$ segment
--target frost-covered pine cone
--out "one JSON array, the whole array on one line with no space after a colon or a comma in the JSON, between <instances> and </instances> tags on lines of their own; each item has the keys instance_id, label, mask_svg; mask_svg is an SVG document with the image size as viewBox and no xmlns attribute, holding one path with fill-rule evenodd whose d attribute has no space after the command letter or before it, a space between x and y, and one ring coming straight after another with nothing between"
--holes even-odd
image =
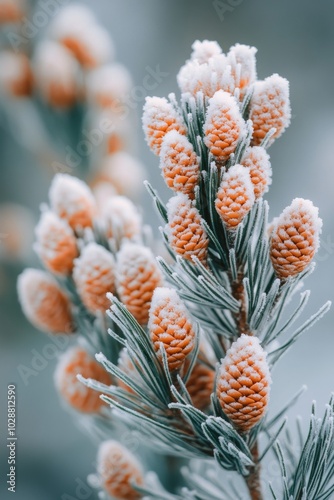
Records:
<instances>
[{"instance_id":1,"label":"frost-covered pine cone","mask_svg":"<svg viewBox=\"0 0 334 500\"><path fill-rule=\"evenodd\" d=\"M224 162L235 150L239 139L243 132L245 127L245 123L241 115L238 104L234 97L227 92L219 90L209 101L204 128L205 137L204 141L213 156L217 158L218 162Z\"/></svg>"},{"instance_id":2,"label":"frost-covered pine cone","mask_svg":"<svg viewBox=\"0 0 334 500\"><path fill-rule=\"evenodd\" d=\"M249 170L240 165L234 165L224 174L223 179L219 188L215 202L216 211L228 229L236 229L253 206L255 200L254 189L251 179Z\"/></svg>"},{"instance_id":3,"label":"frost-covered pine cone","mask_svg":"<svg viewBox=\"0 0 334 500\"><path fill-rule=\"evenodd\" d=\"M198 181L200 172L199 161L195 153L192 145L187 138L187 137L174 130L167 133L163 140L160 155L160 167L167 186L177 192L181 192L187 195L192 199L194 198L194 191Z\"/></svg>"},{"instance_id":4,"label":"frost-covered pine cone","mask_svg":"<svg viewBox=\"0 0 334 500\"><path fill-rule=\"evenodd\" d=\"M73 272L73 278L82 301L88 310L94 314L98 311L105 312L110 305L110 300L105 296L109 292L114 293L115 289L115 262L111 253L103 247L91 241L83 250L79 258L75 260Z\"/></svg>"},{"instance_id":5,"label":"frost-covered pine cone","mask_svg":"<svg viewBox=\"0 0 334 500\"><path fill-rule=\"evenodd\" d=\"M211 401L210 397L214 389L215 371L207 365L207 360L203 354L204 353L199 353L197 361L187 382L186 387L192 400L194 406L202 411L209 407ZM186 361L184 370L186 373L187 367L187 363Z\"/></svg>"},{"instance_id":6,"label":"frost-covered pine cone","mask_svg":"<svg viewBox=\"0 0 334 500\"><path fill-rule=\"evenodd\" d=\"M14 98L19 98L31 96L33 89L33 76L29 59L25 54L14 51L2 49L0 53L0 66L2 69L0 76L0 88L2 92ZM0 15L1 17L1 10Z\"/></svg>"},{"instance_id":7,"label":"frost-covered pine cone","mask_svg":"<svg viewBox=\"0 0 334 500\"><path fill-rule=\"evenodd\" d=\"M272 181L271 177L272 173L270 161L269 156L265 149L260 146L255 146L247 148L242 160L241 164L249 169L250 176L254 189L255 198L260 198L263 194L267 192Z\"/></svg>"},{"instance_id":8,"label":"frost-covered pine cone","mask_svg":"<svg viewBox=\"0 0 334 500\"><path fill-rule=\"evenodd\" d=\"M150 249L141 245L132 243L124 243L117 256L117 265L116 282L117 292L122 302L141 325L147 324L151 302L154 290L158 287L162 285L162 277L156 261Z\"/></svg>"},{"instance_id":9,"label":"frost-covered pine cone","mask_svg":"<svg viewBox=\"0 0 334 500\"><path fill-rule=\"evenodd\" d=\"M50 187L49 196L51 207L58 216L65 219L74 230L92 225L94 216L96 211L96 207L94 198L88 186L82 181L77 178L67 174L62 174L58 173L55 176Z\"/></svg>"},{"instance_id":10,"label":"frost-covered pine cone","mask_svg":"<svg viewBox=\"0 0 334 500\"><path fill-rule=\"evenodd\" d=\"M155 351L159 352L161 342L166 352L169 369L171 372L180 369L187 357L194 347L195 332L190 320L188 311L180 299L176 291L172 289L164 287L155 289L149 313L149 321L148 326Z\"/></svg>"},{"instance_id":11,"label":"frost-covered pine cone","mask_svg":"<svg viewBox=\"0 0 334 500\"><path fill-rule=\"evenodd\" d=\"M176 253L191 261L193 256L197 257L203 264L206 264L207 258L209 240L202 224L202 219L193 202L184 194L180 193L170 199L167 205L168 224L166 226L166 230L171 247Z\"/></svg>"},{"instance_id":12,"label":"frost-covered pine cone","mask_svg":"<svg viewBox=\"0 0 334 500\"><path fill-rule=\"evenodd\" d=\"M230 419L236 428L240 431L244 432L248 431L263 418L268 405L271 380L269 368L266 359L266 354L261 346L258 338L242 334L237 341L232 344L221 364L217 378L217 397L224 412Z\"/></svg>"},{"instance_id":13,"label":"frost-covered pine cone","mask_svg":"<svg viewBox=\"0 0 334 500\"><path fill-rule=\"evenodd\" d=\"M256 56L257 48L237 43L231 47L227 55L227 60L232 68L232 75L236 81L236 85L240 90L240 98L242 99L250 86L256 81Z\"/></svg>"},{"instance_id":14,"label":"frost-covered pine cone","mask_svg":"<svg viewBox=\"0 0 334 500\"><path fill-rule=\"evenodd\" d=\"M132 482L139 486L143 485L144 481L143 473L140 465L136 458L121 444L113 440L109 440L102 443L99 448L97 459L97 470L104 488L107 493L113 498L120 500L139 500L142 496L132 487Z\"/></svg>"},{"instance_id":15,"label":"frost-covered pine cone","mask_svg":"<svg viewBox=\"0 0 334 500\"><path fill-rule=\"evenodd\" d=\"M257 81L254 85L254 91L250 105L250 118L253 124L253 132L252 145L260 145L263 140L270 129L275 128L276 130L269 142L269 146L276 139L281 136L285 129L289 126L291 118L291 112L289 94L289 82L284 78L275 74L262 81Z\"/></svg>"},{"instance_id":16,"label":"frost-covered pine cone","mask_svg":"<svg viewBox=\"0 0 334 500\"><path fill-rule=\"evenodd\" d=\"M290 206L286 207L280 216L275 219L270 231L271 240L270 245L270 257L277 276L281 279L285 279L301 272L310 264L319 246L319 237L321 233L322 221L318 215L318 210L311 201L300 198L296 198L292 202Z\"/></svg>"},{"instance_id":17,"label":"frost-covered pine cone","mask_svg":"<svg viewBox=\"0 0 334 500\"><path fill-rule=\"evenodd\" d=\"M17 286L19 299L24 313L31 323L41 330L47 333L73 333L73 322L71 313L69 300L59 286L54 278L47 273L36 269L28 268L19 276Z\"/></svg>"},{"instance_id":18,"label":"frost-covered pine cone","mask_svg":"<svg viewBox=\"0 0 334 500\"><path fill-rule=\"evenodd\" d=\"M142 118L144 134L148 145L152 151L157 155L159 155L163 139L168 132L172 130L176 130L181 134L185 135L186 131L185 127L181 119L170 102L168 102L166 98L152 97L147 97L144 107L143 118Z\"/></svg>"},{"instance_id":19,"label":"frost-covered pine cone","mask_svg":"<svg viewBox=\"0 0 334 500\"><path fill-rule=\"evenodd\" d=\"M93 379L104 384L108 385L112 384L112 379L108 372L92 357L83 349L77 345L67 350L60 358L57 365L54 377L56 388L61 396L70 406L83 413L97 413L105 403L100 398L100 393L88 387L76 378L78 374L82 375L85 379Z\"/></svg>"},{"instance_id":20,"label":"frost-covered pine cone","mask_svg":"<svg viewBox=\"0 0 334 500\"><path fill-rule=\"evenodd\" d=\"M35 229L36 239L35 250L46 268L52 272L66 275L71 273L73 266L74 259L78 254L76 239L72 230L65 220L61 219L51 211L45 211L42 214L39 222Z\"/></svg>"},{"instance_id":21,"label":"frost-covered pine cone","mask_svg":"<svg viewBox=\"0 0 334 500\"><path fill-rule=\"evenodd\" d=\"M103 212L103 216L106 227L106 233L108 238L114 238L118 241L120 241L124 238L132 239L138 236L141 231L141 218L137 208L135 206L129 199L124 196L114 196L109 199L104 208Z\"/></svg>"}]
</instances>

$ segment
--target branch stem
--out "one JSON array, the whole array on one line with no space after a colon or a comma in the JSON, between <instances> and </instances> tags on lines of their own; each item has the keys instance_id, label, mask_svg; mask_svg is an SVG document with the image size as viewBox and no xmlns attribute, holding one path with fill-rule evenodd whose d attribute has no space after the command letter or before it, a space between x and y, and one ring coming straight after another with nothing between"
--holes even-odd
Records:
<instances>
[{"instance_id":1,"label":"branch stem","mask_svg":"<svg viewBox=\"0 0 334 500\"><path fill-rule=\"evenodd\" d=\"M261 481L260 477L261 467L258 461L259 456L258 445L257 440L252 449L252 455L255 465L250 472L250 474L245 478L246 482L249 492L251 500L263 500L264 496L263 498L261 487Z\"/></svg>"}]
</instances>

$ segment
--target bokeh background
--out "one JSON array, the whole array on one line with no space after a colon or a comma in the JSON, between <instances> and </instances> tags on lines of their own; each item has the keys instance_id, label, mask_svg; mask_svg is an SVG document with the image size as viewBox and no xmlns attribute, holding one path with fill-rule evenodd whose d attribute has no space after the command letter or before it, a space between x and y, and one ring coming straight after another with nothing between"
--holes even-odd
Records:
<instances>
[{"instance_id":1,"label":"bokeh background","mask_svg":"<svg viewBox=\"0 0 334 500\"><path fill-rule=\"evenodd\" d=\"M189 56L194 39L217 40L225 50L238 41L258 47L258 74L261 79L276 72L290 80L293 119L290 128L270 149L273 171L273 183L268 197L273 218L295 197L310 198L319 207L324 225L316 272L309 278L306 285L313 290L308 313L312 313L329 298L333 300L334 264L334 222L333 213L334 159L332 150L334 137L334 103L333 99L334 77L334 3L305 0L270 2L263 0L222 1L220 15L211 0L96 0L81 2L90 6L99 20L109 31L114 41L118 59L130 69L135 86L141 86L149 65L166 73L153 93L162 97L173 91L177 93L176 75L180 67ZM18 470L16 499L21 500L55 500L75 497L75 487L92 471L96 448L93 442L77 428L75 421L61 406L53 385L54 359L48 360L45 366L25 384L18 369L21 364L30 367L36 352L41 353L52 340L32 328L21 313L16 294L16 277L23 264L3 258L0 269L0 292L1 304L0 423L1 427L0 470L5 472L6 389L8 383L16 383L18 402ZM333 336L334 310L299 340L274 371L272 406L276 409L304 384L308 385L308 391L290 413L292 422L294 415L301 414L307 421L312 400L316 399L320 412L334 389ZM39 204L45 200L53 171L40 163L20 144L14 130L8 130L1 119L0 154L0 202L17 202L30 210L32 218L38 219ZM148 176L166 200L167 192L159 173L157 158L150 153L144 141L139 118L144 100L138 100L135 110L137 114L136 131L137 154L146 166ZM152 210L150 198L144 192L142 199L146 221L157 227L159 223ZM29 246L30 221L26 219L20 230ZM10 498L1 472L0 498ZM25 113L25 108L17 106L16 113ZM0 233L8 233L8 229L0 226Z\"/></svg>"}]
</instances>

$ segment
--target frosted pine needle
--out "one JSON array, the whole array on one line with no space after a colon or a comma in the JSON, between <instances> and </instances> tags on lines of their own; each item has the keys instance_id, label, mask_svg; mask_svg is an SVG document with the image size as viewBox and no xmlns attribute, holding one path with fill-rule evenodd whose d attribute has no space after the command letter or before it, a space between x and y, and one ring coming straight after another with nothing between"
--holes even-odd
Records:
<instances>
[{"instance_id":1,"label":"frosted pine needle","mask_svg":"<svg viewBox=\"0 0 334 500\"><path fill-rule=\"evenodd\" d=\"M104 210L104 218L106 225L107 234L108 238L114 238L120 241L123 238L127 238L132 239L139 235L141 231L141 218L135 205L127 198L123 196L113 196L107 203Z\"/></svg>"},{"instance_id":2,"label":"frosted pine needle","mask_svg":"<svg viewBox=\"0 0 334 500\"><path fill-rule=\"evenodd\" d=\"M168 365L171 372L180 369L187 357L194 347L195 332L190 320L188 312L186 308L175 290L164 287L155 289L149 314L149 322L148 326L155 351L159 352L161 343L166 351Z\"/></svg>"},{"instance_id":3,"label":"frosted pine needle","mask_svg":"<svg viewBox=\"0 0 334 500\"><path fill-rule=\"evenodd\" d=\"M62 291L54 278L44 271L28 268L19 276L17 285L19 300L23 311L29 321L39 329L48 333L71 333L73 330L73 323L70 308L70 303L68 298Z\"/></svg>"},{"instance_id":4,"label":"frosted pine needle","mask_svg":"<svg viewBox=\"0 0 334 500\"><path fill-rule=\"evenodd\" d=\"M141 325L147 324L149 311L154 290L162 284L162 277L155 259L151 251L144 246L132 243L124 243L121 249L117 256L117 291L120 298L123 303Z\"/></svg>"},{"instance_id":5,"label":"frosted pine needle","mask_svg":"<svg viewBox=\"0 0 334 500\"><path fill-rule=\"evenodd\" d=\"M289 93L289 81L275 74L262 81L257 81L254 85L254 93L251 100L250 107L250 119L252 120L254 129L252 141L252 145L259 145L271 129L275 128L276 130L269 142L269 146L276 139L281 136L285 129L290 125L291 113Z\"/></svg>"},{"instance_id":6,"label":"frosted pine needle","mask_svg":"<svg viewBox=\"0 0 334 500\"><path fill-rule=\"evenodd\" d=\"M232 344L221 364L217 378L217 397L224 412L230 419L236 428L240 431L244 432L248 431L263 418L268 405L271 380L270 372L266 359L266 354L261 346L258 338L242 334L240 338Z\"/></svg>"},{"instance_id":7,"label":"frosted pine needle","mask_svg":"<svg viewBox=\"0 0 334 500\"><path fill-rule=\"evenodd\" d=\"M184 194L180 193L170 199L167 205L168 223L166 226L166 230L169 242L174 252L191 261L193 256L197 257L202 263L206 264L209 240L202 224L202 219L199 212L192 201Z\"/></svg>"},{"instance_id":8,"label":"frosted pine needle","mask_svg":"<svg viewBox=\"0 0 334 500\"><path fill-rule=\"evenodd\" d=\"M177 130L181 134L186 135L186 130L180 115L178 115L171 103L164 98L154 97L147 97L144 107L143 118L142 118L144 134L148 145L152 151L157 155L159 155L163 138L170 130Z\"/></svg>"},{"instance_id":9,"label":"frosted pine needle","mask_svg":"<svg viewBox=\"0 0 334 500\"><path fill-rule=\"evenodd\" d=\"M35 246L35 250L46 267L52 272L66 275L71 273L73 266L73 262L78 253L76 239L72 230L65 220L61 219L51 211L45 211L42 214L39 222L35 230L37 240Z\"/></svg>"},{"instance_id":10,"label":"frosted pine needle","mask_svg":"<svg viewBox=\"0 0 334 500\"><path fill-rule=\"evenodd\" d=\"M91 241L83 250L79 258L75 260L73 272L73 278L82 301L89 311L95 314L99 311L105 312L111 304L105 295L109 292L114 293L115 289L115 262L111 253L103 247Z\"/></svg>"},{"instance_id":11,"label":"frosted pine needle","mask_svg":"<svg viewBox=\"0 0 334 500\"><path fill-rule=\"evenodd\" d=\"M107 493L113 498L120 500L139 500L142 496L131 486L134 483L140 486L144 483L143 473L140 465L136 458L121 444L113 440L109 440L102 443L99 448L97 459L97 470L104 488Z\"/></svg>"},{"instance_id":12,"label":"frosted pine needle","mask_svg":"<svg viewBox=\"0 0 334 500\"><path fill-rule=\"evenodd\" d=\"M133 364L128 353L128 350L124 347L120 352L117 365L121 370L132 378L136 377L136 372ZM125 384L122 380L118 379L117 381L117 385L123 389L130 393L134 393L134 392L129 386Z\"/></svg>"},{"instance_id":13,"label":"frosted pine needle","mask_svg":"<svg viewBox=\"0 0 334 500\"><path fill-rule=\"evenodd\" d=\"M250 177L253 184L255 197L258 198L268 191L270 185L272 181L271 177L272 175L272 171L269 156L264 148L259 146L248 147L242 160L242 166L249 168Z\"/></svg>"},{"instance_id":14,"label":"frosted pine needle","mask_svg":"<svg viewBox=\"0 0 334 500\"><path fill-rule=\"evenodd\" d=\"M194 198L194 190L198 182L200 170L199 165L199 161L195 153L192 145L186 137L175 130L167 133L162 143L160 158L160 166L165 181L169 188L177 192L181 192L188 195L190 198Z\"/></svg>"},{"instance_id":15,"label":"frosted pine needle","mask_svg":"<svg viewBox=\"0 0 334 500\"><path fill-rule=\"evenodd\" d=\"M227 228L233 230L238 226L253 206L255 199L254 190L249 171L244 167L240 165L233 165L224 175L221 184L217 193L217 197L215 203L216 210L222 220L225 224Z\"/></svg>"},{"instance_id":16,"label":"frosted pine needle","mask_svg":"<svg viewBox=\"0 0 334 500\"><path fill-rule=\"evenodd\" d=\"M100 364L83 349L78 345L67 350L60 358L57 365L54 377L56 388L63 399L72 407L78 411L85 413L97 413L105 403L100 398L100 394L96 391L88 387L77 379L78 373L87 379L93 379L107 385L112 383L111 377L107 371L103 369Z\"/></svg>"},{"instance_id":17,"label":"frosted pine needle","mask_svg":"<svg viewBox=\"0 0 334 500\"><path fill-rule=\"evenodd\" d=\"M221 90L216 92L209 102L204 129L205 137L204 142L209 149L213 156L217 158L219 162L223 162L227 160L230 155L235 151L237 144L244 130L245 123L242 117L237 103L234 97L228 93Z\"/></svg>"},{"instance_id":18,"label":"frosted pine needle","mask_svg":"<svg viewBox=\"0 0 334 500\"><path fill-rule=\"evenodd\" d=\"M318 210L311 201L300 198L296 198L292 202L290 206L286 207L280 216L275 219L271 232L271 238L270 257L276 273L280 279L284 279L302 272L310 263L319 247L319 237L321 233L322 221L318 215Z\"/></svg>"},{"instance_id":19,"label":"frosted pine needle","mask_svg":"<svg viewBox=\"0 0 334 500\"><path fill-rule=\"evenodd\" d=\"M244 95L250 85L253 84L256 79L256 57L255 55L257 51L256 47L251 47L247 45L240 44L236 44L230 48L229 52L227 56L228 61L232 68L232 73L234 76L236 81L236 85L240 88L240 93L241 99Z\"/></svg>"},{"instance_id":20,"label":"frosted pine needle","mask_svg":"<svg viewBox=\"0 0 334 500\"><path fill-rule=\"evenodd\" d=\"M96 206L94 198L88 186L82 181L77 178L67 174L62 174L58 173L55 176L50 187L49 194L50 203L53 210L62 218L66 219L70 226L74 229L90 226L92 226L93 220L96 210Z\"/></svg>"}]
</instances>

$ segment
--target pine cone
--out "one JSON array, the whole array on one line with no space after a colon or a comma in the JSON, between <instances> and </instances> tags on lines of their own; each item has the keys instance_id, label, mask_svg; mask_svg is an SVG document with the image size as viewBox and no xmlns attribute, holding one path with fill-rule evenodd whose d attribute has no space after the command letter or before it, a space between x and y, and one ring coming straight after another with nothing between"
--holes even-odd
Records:
<instances>
[{"instance_id":1,"label":"pine cone","mask_svg":"<svg viewBox=\"0 0 334 500\"><path fill-rule=\"evenodd\" d=\"M217 382L217 397L224 412L230 419L234 425L239 431L244 432L248 431L264 417L268 404L271 379L269 368L266 359L266 354L261 346L258 338L242 334L240 338L235 342L231 346L222 362L219 372Z\"/></svg>"},{"instance_id":2,"label":"pine cone","mask_svg":"<svg viewBox=\"0 0 334 500\"><path fill-rule=\"evenodd\" d=\"M238 141L243 132L245 127L245 123L241 115L238 104L233 96L219 89L209 101L204 128L205 137L204 141L213 156L217 158L219 162L223 162L228 159L231 154L235 151Z\"/></svg>"},{"instance_id":3,"label":"pine cone","mask_svg":"<svg viewBox=\"0 0 334 500\"><path fill-rule=\"evenodd\" d=\"M188 260L192 261L192 256L196 256L204 265L206 264L209 241L202 224L202 219L194 204L186 195L180 193L170 199L167 205L168 221L166 229L170 245L175 252Z\"/></svg>"},{"instance_id":4,"label":"pine cone","mask_svg":"<svg viewBox=\"0 0 334 500\"><path fill-rule=\"evenodd\" d=\"M21 0L2 0L0 4L0 25L8 24L13 23L20 22L25 14L24 10L24 6Z\"/></svg>"},{"instance_id":5,"label":"pine cone","mask_svg":"<svg viewBox=\"0 0 334 500\"><path fill-rule=\"evenodd\" d=\"M17 98L31 96L33 89L33 76L28 57L25 54L8 50L1 50L0 57L0 65L2 69L0 76L0 89L12 97ZM0 17L1 15L1 9L0 11Z\"/></svg>"},{"instance_id":6,"label":"pine cone","mask_svg":"<svg viewBox=\"0 0 334 500\"><path fill-rule=\"evenodd\" d=\"M149 314L149 321L148 326L155 351L158 352L162 343L166 352L168 365L171 372L180 369L184 362L188 354L192 351L194 344L195 332L189 318L188 312L175 290L161 287L156 289L154 293Z\"/></svg>"},{"instance_id":7,"label":"pine cone","mask_svg":"<svg viewBox=\"0 0 334 500\"><path fill-rule=\"evenodd\" d=\"M270 257L277 276L281 279L285 279L301 272L309 265L319 247L319 237L321 233L322 221L318 216L318 208L314 207L311 201L300 198L296 198L292 202L290 206L286 207L280 216L274 220L274 226L271 230L271 240Z\"/></svg>"},{"instance_id":8,"label":"pine cone","mask_svg":"<svg viewBox=\"0 0 334 500\"><path fill-rule=\"evenodd\" d=\"M269 146L273 143L275 139L282 135L285 129L289 126L291 117L291 112L289 94L289 83L286 79L275 74L262 81L257 81L254 85L254 93L251 100L250 107L250 118L253 124L253 132L252 145L259 145L271 128L275 128L276 131L269 141Z\"/></svg>"},{"instance_id":9,"label":"pine cone","mask_svg":"<svg viewBox=\"0 0 334 500\"><path fill-rule=\"evenodd\" d=\"M249 86L255 82L256 78L256 59L255 55L257 51L256 48L241 44L236 44L230 48L227 56L228 62L232 68L232 73L237 82L237 85L240 90L240 96L242 100Z\"/></svg>"},{"instance_id":10,"label":"pine cone","mask_svg":"<svg viewBox=\"0 0 334 500\"><path fill-rule=\"evenodd\" d=\"M162 284L162 277L155 259L151 251L146 247L136 244L125 242L117 256L117 279L116 283L117 291L120 299L130 312L141 325L147 324L150 307L154 289Z\"/></svg>"},{"instance_id":11,"label":"pine cone","mask_svg":"<svg viewBox=\"0 0 334 500\"><path fill-rule=\"evenodd\" d=\"M257 146L247 148L244 156L242 160L242 166L249 168L250 177L254 187L255 198L260 198L263 194L267 192L271 183L271 176L272 174L270 161L269 156L264 148Z\"/></svg>"},{"instance_id":12,"label":"pine cone","mask_svg":"<svg viewBox=\"0 0 334 500\"><path fill-rule=\"evenodd\" d=\"M207 366L207 360L204 354L200 352L198 358L190 376L186 385L186 387L192 400L194 406L200 410L204 410L209 407L211 401L210 397L214 389L215 371ZM188 364L186 360L184 369L184 373L186 373Z\"/></svg>"},{"instance_id":13,"label":"pine cone","mask_svg":"<svg viewBox=\"0 0 334 500\"><path fill-rule=\"evenodd\" d=\"M115 238L119 243L123 238L132 239L138 236L141 231L141 218L137 208L135 206L129 199L123 196L114 196L108 200L103 211L103 217L106 227L106 234L108 238Z\"/></svg>"},{"instance_id":14,"label":"pine cone","mask_svg":"<svg viewBox=\"0 0 334 500\"><path fill-rule=\"evenodd\" d=\"M103 247L91 241L83 250L79 258L75 260L73 274L73 278L80 296L83 303L89 311L95 314L99 311L104 312L109 308L110 302L106 296L107 292L115 293L115 262L111 253Z\"/></svg>"},{"instance_id":15,"label":"pine cone","mask_svg":"<svg viewBox=\"0 0 334 500\"><path fill-rule=\"evenodd\" d=\"M160 155L160 166L165 181L169 188L177 192L181 192L187 195L192 199L194 198L194 190L198 182L200 170L199 167L199 162L192 145L186 137L175 130L167 133L163 140Z\"/></svg>"},{"instance_id":16,"label":"pine cone","mask_svg":"<svg viewBox=\"0 0 334 500\"><path fill-rule=\"evenodd\" d=\"M24 313L31 323L44 332L59 333L73 333L73 323L70 308L70 302L57 283L49 274L43 271L35 269L27 268L20 275L17 283L19 299Z\"/></svg>"},{"instance_id":17,"label":"pine cone","mask_svg":"<svg viewBox=\"0 0 334 500\"><path fill-rule=\"evenodd\" d=\"M177 113L171 103L164 98L154 97L147 97L144 107L143 118L142 118L144 134L148 145L154 154L159 155L163 138L170 130L177 130L181 134L186 135L186 130L181 118Z\"/></svg>"},{"instance_id":18,"label":"pine cone","mask_svg":"<svg viewBox=\"0 0 334 500\"><path fill-rule=\"evenodd\" d=\"M35 249L43 263L51 272L67 275L71 273L73 266L74 259L78 254L76 239L72 230L65 220L60 219L57 215L50 211L42 212L41 218L35 230L37 241L35 245Z\"/></svg>"},{"instance_id":19,"label":"pine cone","mask_svg":"<svg viewBox=\"0 0 334 500\"><path fill-rule=\"evenodd\" d=\"M96 210L95 201L91 192L87 185L82 181L74 177L67 174L63 174L57 173L52 182L49 192L50 203L53 210L60 217L66 219L69 224L74 230L80 227L92 226L93 218Z\"/></svg>"},{"instance_id":20,"label":"pine cone","mask_svg":"<svg viewBox=\"0 0 334 500\"><path fill-rule=\"evenodd\" d=\"M234 165L224 174L223 179L219 188L215 202L216 210L222 220L226 225L227 229L235 230L253 206L255 200L254 189L251 180L249 171L241 165Z\"/></svg>"},{"instance_id":21,"label":"pine cone","mask_svg":"<svg viewBox=\"0 0 334 500\"><path fill-rule=\"evenodd\" d=\"M102 481L103 486L107 493L115 499L124 500L138 500L142 497L133 487L131 483L134 483L140 486L144 483L143 473L140 464L136 459L124 446L114 440L109 440L102 443L99 448L97 460L98 464L97 469Z\"/></svg>"},{"instance_id":22,"label":"pine cone","mask_svg":"<svg viewBox=\"0 0 334 500\"><path fill-rule=\"evenodd\" d=\"M85 378L90 378L107 385L112 384L112 379L108 372L92 357L84 350L80 347L75 346L69 349L61 356L57 365L54 378L56 387L59 393L62 397L70 406L83 413L97 413L105 403L100 398L99 392L86 386L76 378L79 373Z\"/></svg>"}]
</instances>

